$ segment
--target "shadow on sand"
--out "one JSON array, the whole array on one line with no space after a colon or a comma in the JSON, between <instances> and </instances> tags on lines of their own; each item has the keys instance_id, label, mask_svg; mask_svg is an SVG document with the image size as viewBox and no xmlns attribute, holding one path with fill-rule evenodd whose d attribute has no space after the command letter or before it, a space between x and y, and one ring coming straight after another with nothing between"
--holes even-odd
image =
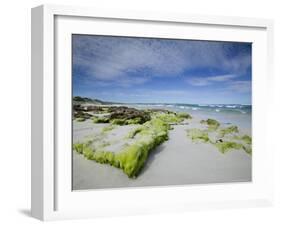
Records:
<instances>
[{"instance_id":1,"label":"shadow on sand","mask_svg":"<svg viewBox=\"0 0 281 226\"><path fill-rule=\"evenodd\" d=\"M138 176L140 176L144 174L146 170L150 169L149 168L153 163L157 157L157 155L159 155L165 148L165 144L163 143L154 150L151 151L147 160L144 166Z\"/></svg>"}]
</instances>

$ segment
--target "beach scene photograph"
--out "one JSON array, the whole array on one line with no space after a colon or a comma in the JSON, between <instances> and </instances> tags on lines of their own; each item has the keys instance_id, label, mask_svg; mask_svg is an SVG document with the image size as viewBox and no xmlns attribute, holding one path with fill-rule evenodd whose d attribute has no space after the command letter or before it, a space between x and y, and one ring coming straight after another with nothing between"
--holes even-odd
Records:
<instances>
[{"instance_id":1,"label":"beach scene photograph","mask_svg":"<svg viewBox=\"0 0 281 226\"><path fill-rule=\"evenodd\" d=\"M224 183L252 182L252 130L252 43L217 41L155 38L129 37L72 34L72 151L72 190L83 190L119 188Z\"/></svg>"}]
</instances>

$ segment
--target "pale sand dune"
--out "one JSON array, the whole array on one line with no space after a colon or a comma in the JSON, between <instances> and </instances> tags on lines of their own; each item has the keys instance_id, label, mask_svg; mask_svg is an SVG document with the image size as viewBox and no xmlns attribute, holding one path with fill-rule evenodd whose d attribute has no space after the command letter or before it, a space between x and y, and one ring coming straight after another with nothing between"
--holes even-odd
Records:
<instances>
[{"instance_id":1,"label":"pale sand dune","mask_svg":"<svg viewBox=\"0 0 281 226\"><path fill-rule=\"evenodd\" d=\"M186 136L186 128L202 127L198 120L194 120L191 125L176 125L169 133L169 140L162 144L151 153L147 162L140 175L135 179L128 178L121 170L105 164L100 164L87 159L73 151L73 190L88 189L149 186L158 186L188 184L216 183L229 182L240 182L251 181L251 157L242 150L234 150L222 155L212 144L194 143ZM82 123L74 123L74 141L90 133L98 134L106 124L92 124L86 122Z\"/></svg>"}]
</instances>

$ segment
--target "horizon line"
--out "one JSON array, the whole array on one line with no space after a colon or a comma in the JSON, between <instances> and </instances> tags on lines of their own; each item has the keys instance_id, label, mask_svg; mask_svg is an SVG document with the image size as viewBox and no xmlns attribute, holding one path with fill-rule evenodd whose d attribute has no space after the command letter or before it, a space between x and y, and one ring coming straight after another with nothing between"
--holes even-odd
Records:
<instances>
[{"instance_id":1,"label":"horizon line","mask_svg":"<svg viewBox=\"0 0 281 226\"><path fill-rule=\"evenodd\" d=\"M104 102L109 102L119 104L188 104L193 105L191 104L204 105L247 105L252 106L252 103L245 104L243 103L192 103L174 102L128 102L116 101L106 100L92 97L82 96L78 96L76 95L71 98L77 97L86 98L94 100L98 100Z\"/></svg>"}]
</instances>

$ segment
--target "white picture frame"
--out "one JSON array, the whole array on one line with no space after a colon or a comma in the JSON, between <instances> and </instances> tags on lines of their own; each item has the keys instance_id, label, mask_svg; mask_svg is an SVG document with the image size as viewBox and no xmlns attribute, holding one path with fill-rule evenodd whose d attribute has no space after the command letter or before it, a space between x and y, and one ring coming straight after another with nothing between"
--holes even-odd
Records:
<instances>
[{"instance_id":1,"label":"white picture frame","mask_svg":"<svg viewBox=\"0 0 281 226\"><path fill-rule=\"evenodd\" d=\"M66 6L44 5L32 9L32 175L32 193L31 212L33 217L43 220L49 220L137 214L191 210L198 209L247 207L271 205L273 201L272 152L266 139L268 133L266 123L268 101L273 80L273 24L271 20L249 18L172 14L145 12L115 11ZM132 35L154 37L188 37L193 39L245 41L254 42L253 63L253 106L255 106L253 113L253 156L253 181L249 183L243 183L161 187L124 189L109 189L80 192L73 192L69 186L71 182L70 157L71 143L68 136L71 131L69 119L71 119L71 100L70 96L71 84L71 72L69 66L70 61L69 36L74 31L78 33ZM190 26L190 33L180 33L178 27ZM66 49L65 53L61 53L60 49ZM154 29L160 26L165 29ZM102 26L106 20L107 26ZM61 63L66 66L60 68Z\"/></svg>"}]
</instances>

